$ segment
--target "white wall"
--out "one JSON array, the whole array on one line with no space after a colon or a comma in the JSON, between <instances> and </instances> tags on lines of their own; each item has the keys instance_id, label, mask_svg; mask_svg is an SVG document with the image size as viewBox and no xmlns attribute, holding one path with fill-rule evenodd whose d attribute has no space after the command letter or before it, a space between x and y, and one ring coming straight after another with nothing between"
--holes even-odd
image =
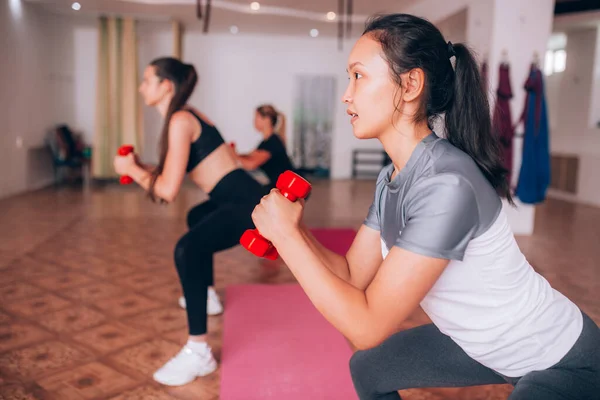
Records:
<instances>
[{"instance_id":1,"label":"white wall","mask_svg":"<svg viewBox=\"0 0 600 400\"><path fill-rule=\"evenodd\" d=\"M0 118L2 122L0 138L0 163L2 172L0 180L0 197L25 190L27 186L28 147L39 144L43 135L44 129L49 119L50 109L41 99L49 96L51 87L48 72L40 68L49 61L48 42L42 30L43 18L28 6L19 1L0 2L0 35L3 39L3 58L0 73L0 105ZM48 178L47 174L40 174L30 186L36 186L41 181ZM22 146L16 147L17 140L21 141Z\"/></svg>"},{"instance_id":2,"label":"white wall","mask_svg":"<svg viewBox=\"0 0 600 400\"><path fill-rule=\"evenodd\" d=\"M53 178L51 161L46 151L41 147L47 130L58 123L66 123L75 127L75 73L74 27L82 23L67 16L57 16L44 11L38 6L18 0L0 1L0 36L2 40L3 59L0 68L0 102L3 106L0 110L0 119L2 123L0 137L0 166L3 172L0 182L0 197L35 189L51 183Z\"/></svg>"},{"instance_id":3,"label":"white wall","mask_svg":"<svg viewBox=\"0 0 600 400\"><path fill-rule=\"evenodd\" d=\"M96 19L80 19L75 22L71 20L70 28L74 37L73 50L73 80L74 84L73 93L73 98L75 101L73 105L73 126L84 135L86 143L93 145L93 141L95 126L95 109L97 84L98 46L98 27Z\"/></svg>"},{"instance_id":4,"label":"white wall","mask_svg":"<svg viewBox=\"0 0 600 400\"><path fill-rule=\"evenodd\" d=\"M485 0L421 0L411 4L409 7L401 7L400 12L411 14L425 18L435 24L447 19L468 7L470 7L474 4Z\"/></svg>"},{"instance_id":5,"label":"white wall","mask_svg":"<svg viewBox=\"0 0 600 400\"><path fill-rule=\"evenodd\" d=\"M489 57L490 49L492 42L492 29L494 14L494 0L480 0L471 2L467 10L467 18L466 35L468 39L468 43L474 51L476 51L481 60L485 59Z\"/></svg>"},{"instance_id":6,"label":"white wall","mask_svg":"<svg viewBox=\"0 0 600 400\"><path fill-rule=\"evenodd\" d=\"M547 82L549 88L548 97L552 97L550 104L550 111L553 115L554 127L552 134L552 150L558 152L577 153L581 147L581 143L588 132L588 126L593 77L593 70L596 36L596 29L585 29L567 32L567 62L565 71L548 77Z\"/></svg>"},{"instance_id":7,"label":"white wall","mask_svg":"<svg viewBox=\"0 0 600 400\"><path fill-rule=\"evenodd\" d=\"M443 20L436 24L436 25L443 35L446 40L455 43L465 43L467 39L467 19L468 8L465 8L457 13Z\"/></svg>"},{"instance_id":8,"label":"white wall","mask_svg":"<svg viewBox=\"0 0 600 400\"><path fill-rule=\"evenodd\" d=\"M287 129L291 154L293 141L292 113L294 94L294 78L299 74L327 74L335 77L337 81L337 92L332 145L333 150L331 171L333 178L349 178L351 174L351 157L353 148L382 148L377 141L359 141L354 138L345 107L340 100L347 84L347 58L353 42L347 43L343 52L337 51L337 42L332 39L253 35L204 35L199 32L189 31L184 34L183 47L183 60L194 64L199 75L199 83L190 101L212 119L220 130L226 141L235 141L239 150L243 152L251 150L260 140L260 135L253 130L254 108L263 103L272 103L287 115ZM153 58L172 54L172 38L170 25L152 22L138 24L140 72ZM146 109L144 113L144 124L146 137L144 159L156 160L156 142L161 126L161 121L154 110Z\"/></svg>"},{"instance_id":9,"label":"white wall","mask_svg":"<svg viewBox=\"0 0 600 400\"><path fill-rule=\"evenodd\" d=\"M600 63L600 47L598 39L598 28L585 28L567 32L567 62L565 71L547 78L547 92L551 125L551 149L553 153L572 154L579 156L579 166L578 193L573 196L562 196L554 191L550 195L600 206L600 188L597 172L600 168L600 129L592 124L593 116L598 114L593 105L595 92L600 84L600 74L594 72Z\"/></svg>"}]
</instances>

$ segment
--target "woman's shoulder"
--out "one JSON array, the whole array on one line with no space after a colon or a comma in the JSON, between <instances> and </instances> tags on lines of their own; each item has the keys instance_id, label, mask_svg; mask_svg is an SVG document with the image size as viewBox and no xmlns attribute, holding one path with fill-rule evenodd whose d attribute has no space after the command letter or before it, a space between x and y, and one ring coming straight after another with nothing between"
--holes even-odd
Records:
<instances>
[{"instance_id":1,"label":"woman's shoulder","mask_svg":"<svg viewBox=\"0 0 600 400\"><path fill-rule=\"evenodd\" d=\"M198 118L193 111L189 109L184 108L174 112L170 120L170 124L173 125L189 124L198 123Z\"/></svg>"},{"instance_id":2,"label":"woman's shoulder","mask_svg":"<svg viewBox=\"0 0 600 400\"><path fill-rule=\"evenodd\" d=\"M213 121L205 114L198 110L198 109L191 106L187 106L184 110L188 112L188 114L190 114L196 119L210 126L214 127L215 125Z\"/></svg>"},{"instance_id":3,"label":"woman's shoulder","mask_svg":"<svg viewBox=\"0 0 600 400\"><path fill-rule=\"evenodd\" d=\"M187 106L174 112L170 120L170 128L178 125L182 127L190 127L197 131L199 126L201 131L203 125L214 127L213 122L205 116L205 115L194 108L188 107Z\"/></svg>"},{"instance_id":4,"label":"woman's shoulder","mask_svg":"<svg viewBox=\"0 0 600 400\"><path fill-rule=\"evenodd\" d=\"M194 141L199 136L202 131L202 125L198 117L189 109L181 109L172 114L169 124L169 132L174 136L187 137L190 141Z\"/></svg>"}]
</instances>

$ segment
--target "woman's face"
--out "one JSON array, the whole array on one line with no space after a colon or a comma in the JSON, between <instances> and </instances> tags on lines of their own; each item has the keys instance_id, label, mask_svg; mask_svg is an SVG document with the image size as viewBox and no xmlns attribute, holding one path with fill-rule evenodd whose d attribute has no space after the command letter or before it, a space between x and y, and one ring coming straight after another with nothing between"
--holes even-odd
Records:
<instances>
[{"instance_id":1,"label":"woman's face","mask_svg":"<svg viewBox=\"0 0 600 400\"><path fill-rule=\"evenodd\" d=\"M139 87L139 91L143 98L146 105L151 106L155 106L161 102L164 98L172 93L173 87L172 83L165 79L161 80L156 74L156 67L150 65L145 68L142 81Z\"/></svg>"},{"instance_id":2,"label":"woman's face","mask_svg":"<svg viewBox=\"0 0 600 400\"><path fill-rule=\"evenodd\" d=\"M347 112L350 116L354 135L360 139L376 138L391 127L396 109L395 105L399 87L392 79L388 62L384 59L380 43L368 35L364 35L357 42L351 52L348 63L349 83L342 100L347 106Z\"/></svg>"},{"instance_id":3,"label":"woman's face","mask_svg":"<svg viewBox=\"0 0 600 400\"><path fill-rule=\"evenodd\" d=\"M266 128L268 127L270 123L270 119L268 117L264 116L263 116L257 111L255 114L254 122L254 126L257 131L262 132Z\"/></svg>"}]
</instances>

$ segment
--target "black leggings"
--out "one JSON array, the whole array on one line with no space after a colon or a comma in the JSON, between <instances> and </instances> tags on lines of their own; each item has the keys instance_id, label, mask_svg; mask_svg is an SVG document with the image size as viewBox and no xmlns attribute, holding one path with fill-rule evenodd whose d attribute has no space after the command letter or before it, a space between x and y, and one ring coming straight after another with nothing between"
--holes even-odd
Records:
<instances>
[{"instance_id":1,"label":"black leggings","mask_svg":"<svg viewBox=\"0 0 600 400\"><path fill-rule=\"evenodd\" d=\"M213 258L214 253L233 247L238 244L241 236L245 230L254 228L251 215L255 206L266 192L259 183L244 171L236 170L229 174L220 181L210 194L211 200L200 204L189 211L187 218L189 230L178 242L175 248L175 262L186 302L187 316L190 335L201 335L207 332L207 287L214 285Z\"/></svg>"},{"instance_id":2,"label":"black leggings","mask_svg":"<svg viewBox=\"0 0 600 400\"><path fill-rule=\"evenodd\" d=\"M424 325L397 333L375 348L356 352L351 359L350 366L354 386L361 400L397 400L401 398L396 391L404 389L435 387L459 387L509 383L516 386L508 399L515 400L541 399L546 400L591 400L600 398L600 329L587 315L583 314L584 323L582 333L570 351L555 365L545 370L531 372L520 378L508 378L500 375L469 357L460 347L447 336L443 334L432 324Z\"/></svg>"}]
</instances>

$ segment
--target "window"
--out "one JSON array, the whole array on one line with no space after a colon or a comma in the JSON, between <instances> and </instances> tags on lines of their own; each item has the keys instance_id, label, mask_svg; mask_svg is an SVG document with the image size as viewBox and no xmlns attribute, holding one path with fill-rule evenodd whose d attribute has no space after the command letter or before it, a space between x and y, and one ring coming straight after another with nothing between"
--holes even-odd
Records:
<instances>
[{"instance_id":1,"label":"window","mask_svg":"<svg viewBox=\"0 0 600 400\"><path fill-rule=\"evenodd\" d=\"M548 76L565 71L567 54L565 49L566 49L568 38L565 32L555 32L550 37L547 44L547 50L545 55L544 70L545 75Z\"/></svg>"},{"instance_id":2,"label":"window","mask_svg":"<svg viewBox=\"0 0 600 400\"><path fill-rule=\"evenodd\" d=\"M554 73L559 73L565 71L566 65L566 51L564 50L556 50L554 53L554 62L553 60L554 68Z\"/></svg>"},{"instance_id":3,"label":"window","mask_svg":"<svg viewBox=\"0 0 600 400\"><path fill-rule=\"evenodd\" d=\"M548 76L552 75L553 71L553 64L554 52L551 50L547 50L546 52L544 66L544 72L546 76Z\"/></svg>"},{"instance_id":4,"label":"window","mask_svg":"<svg viewBox=\"0 0 600 400\"><path fill-rule=\"evenodd\" d=\"M546 76L548 76L565 71L566 67L566 61L567 55L565 49L560 49L556 50L547 50L546 52L544 66L544 72Z\"/></svg>"}]
</instances>

